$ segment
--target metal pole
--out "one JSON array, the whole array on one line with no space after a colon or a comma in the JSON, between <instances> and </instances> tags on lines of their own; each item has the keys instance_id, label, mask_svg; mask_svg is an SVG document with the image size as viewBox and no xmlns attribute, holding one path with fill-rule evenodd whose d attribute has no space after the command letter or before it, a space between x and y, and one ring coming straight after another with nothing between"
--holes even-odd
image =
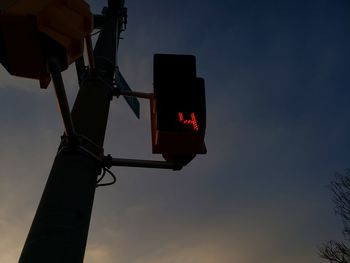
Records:
<instances>
[{"instance_id":1,"label":"metal pole","mask_svg":"<svg viewBox=\"0 0 350 263\"><path fill-rule=\"evenodd\" d=\"M79 85L80 86L84 78L84 76L86 72L85 61L84 63L84 58L83 56L81 57L76 60L75 61L75 65L78 79Z\"/></svg>"},{"instance_id":2,"label":"metal pole","mask_svg":"<svg viewBox=\"0 0 350 263\"><path fill-rule=\"evenodd\" d=\"M70 111L68 101L65 90L60 67L58 60L55 58L50 58L47 63L49 72L50 72L51 76L53 82L56 95L64 125L66 135L70 138L72 138L75 134L74 126L72 120Z\"/></svg>"},{"instance_id":3,"label":"metal pole","mask_svg":"<svg viewBox=\"0 0 350 263\"><path fill-rule=\"evenodd\" d=\"M89 36L91 35L87 36L85 41L86 43L86 45L88 57L90 68L90 69L93 73L95 70L95 64L93 51L92 42L91 36Z\"/></svg>"},{"instance_id":4,"label":"metal pole","mask_svg":"<svg viewBox=\"0 0 350 263\"><path fill-rule=\"evenodd\" d=\"M55 159L46 185L32 224L19 260L20 263L63 263L78 263L83 262L97 178L101 170L100 163L93 158L76 149L72 149L68 151L59 151ZM103 61L115 61L116 49L116 38L111 38L114 34L119 38L117 10L109 10L104 26L101 31L97 49L95 49L95 58L99 56L100 60L95 60L97 72L94 78L85 79L80 89L72 111L72 119L74 124L75 132L88 138L102 148L104 140L112 91L110 84L113 80L113 75L105 74L106 65ZM123 7L124 0L115 0L112 5L119 8Z\"/></svg>"}]
</instances>

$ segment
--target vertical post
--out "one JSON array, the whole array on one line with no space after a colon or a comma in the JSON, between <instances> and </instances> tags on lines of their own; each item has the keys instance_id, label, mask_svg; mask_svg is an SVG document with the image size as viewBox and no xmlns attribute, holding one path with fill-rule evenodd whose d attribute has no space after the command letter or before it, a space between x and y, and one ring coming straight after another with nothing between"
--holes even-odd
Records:
<instances>
[{"instance_id":1,"label":"vertical post","mask_svg":"<svg viewBox=\"0 0 350 263\"><path fill-rule=\"evenodd\" d=\"M91 36L87 36L85 42L86 42L86 46L88 57L90 68L90 69L93 73L95 70L94 54L93 53L92 41Z\"/></svg>"},{"instance_id":2,"label":"vertical post","mask_svg":"<svg viewBox=\"0 0 350 263\"><path fill-rule=\"evenodd\" d=\"M68 102L62 77L61 72L60 66L58 60L54 58L50 58L47 63L48 65L48 69L52 79L56 95L64 125L65 130L65 134L71 139L74 135L75 137L75 132L73 122L71 116Z\"/></svg>"},{"instance_id":3,"label":"vertical post","mask_svg":"<svg viewBox=\"0 0 350 263\"><path fill-rule=\"evenodd\" d=\"M80 86L83 80L85 72L86 72L85 65L84 57L82 56L76 60L75 61L75 65L78 79L79 85Z\"/></svg>"},{"instance_id":4,"label":"vertical post","mask_svg":"<svg viewBox=\"0 0 350 263\"><path fill-rule=\"evenodd\" d=\"M46 185L23 249L19 261L21 263L59 263L78 263L83 262L95 192L96 180L101 168L98 161L75 148L67 151L59 151L55 159ZM113 80L114 70L116 63L117 43L120 32L118 10L124 6L124 0L110 0L108 12L95 49L96 74L83 81L72 110L72 118L75 130L78 135L83 135L102 147L104 140L112 91L110 84Z\"/></svg>"}]
</instances>

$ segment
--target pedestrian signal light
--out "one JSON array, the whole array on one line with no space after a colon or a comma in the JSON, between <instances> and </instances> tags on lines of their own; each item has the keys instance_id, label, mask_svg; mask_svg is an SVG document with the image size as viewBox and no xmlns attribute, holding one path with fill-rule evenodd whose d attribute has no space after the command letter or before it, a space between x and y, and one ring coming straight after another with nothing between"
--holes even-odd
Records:
<instances>
[{"instance_id":1,"label":"pedestrian signal light","mask_svg":"<svg viewBox=\"0 0 350 263\"><path fill-rule=\"evenodd\" d=\"M154 94L151 100L152 143L153 153L161 153L167 161L174 161L181 162L185 164L191 160L197 154L202 154L206 153L206 149L204 140L206 125L206 115L205 96L204 79L196 77L196 66L195 57L191 55L180 55L156 54L154 57Z\"/></svg>"},{"instance_id":2,"label":"pedestrian signal light","mask_svg":"<svg viewBox=\"0 0 350 263\"><path fill-rule=\"evenodd\" d=\"M84 38L90 34L93 28L92 17L88 4L81 0L0 0L0 61L10 74L18 76L37 79L41 79L41 87L46 88L49 83L50 79L47 69L46 60L50 57L54 56L59 60L61 69L64 70L79 57L83 54L83 44Z\"/></svg>"}]
</instances>

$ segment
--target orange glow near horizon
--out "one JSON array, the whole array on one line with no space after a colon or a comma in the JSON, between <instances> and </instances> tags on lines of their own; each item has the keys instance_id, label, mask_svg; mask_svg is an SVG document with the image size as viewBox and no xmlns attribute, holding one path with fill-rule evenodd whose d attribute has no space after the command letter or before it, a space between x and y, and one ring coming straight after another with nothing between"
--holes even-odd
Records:
<instances>
[{"instance_id":1,"label":"orange glow near horizon","mask_svg":"<svg viewBox=\"0 0 350 263\"><path fill-rule=\"evenodd\" d=\"M191 113L191 119L189 120L184 119L184 114L181 112L179 112L178 115L179 122L184 124L185 125L190 125L194 131L198 131L199 130L198 125L196 118L195 113Z\"/></svg>"}]
</instances>

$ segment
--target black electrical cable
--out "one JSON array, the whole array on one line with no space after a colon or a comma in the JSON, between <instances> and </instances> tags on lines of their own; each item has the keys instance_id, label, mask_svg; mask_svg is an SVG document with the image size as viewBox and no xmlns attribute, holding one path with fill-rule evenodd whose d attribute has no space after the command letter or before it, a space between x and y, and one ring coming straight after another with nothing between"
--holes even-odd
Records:
<instances>
[{"instance_id":1,"label":"black electrical cable","mask_svg":"<svg viewBox=\"0 0 350 263\"><path fill-rule=\"evenodd\" d=\"M105 173L106 173L105 169L103 167L103 172L98 180L97 180L96 184L100 183L103 179L105 177Z\"/></svg>"},{"instance_id":2,"label":"black electrical cable","mask_svg":"<svg viewBox=\"0 0 350 263\"><path fill-rule=\"evenodd\" d=\"M96 184L96 189L97 187L113 185L116 181L116 177L108 168L104 167L103 168L102 167L103 171L103 172L101 176L97 181ZM100 183L104 178L106 174L106 172L112 177L112 181L107 183Z\"/></svg>"}]
</instances>

